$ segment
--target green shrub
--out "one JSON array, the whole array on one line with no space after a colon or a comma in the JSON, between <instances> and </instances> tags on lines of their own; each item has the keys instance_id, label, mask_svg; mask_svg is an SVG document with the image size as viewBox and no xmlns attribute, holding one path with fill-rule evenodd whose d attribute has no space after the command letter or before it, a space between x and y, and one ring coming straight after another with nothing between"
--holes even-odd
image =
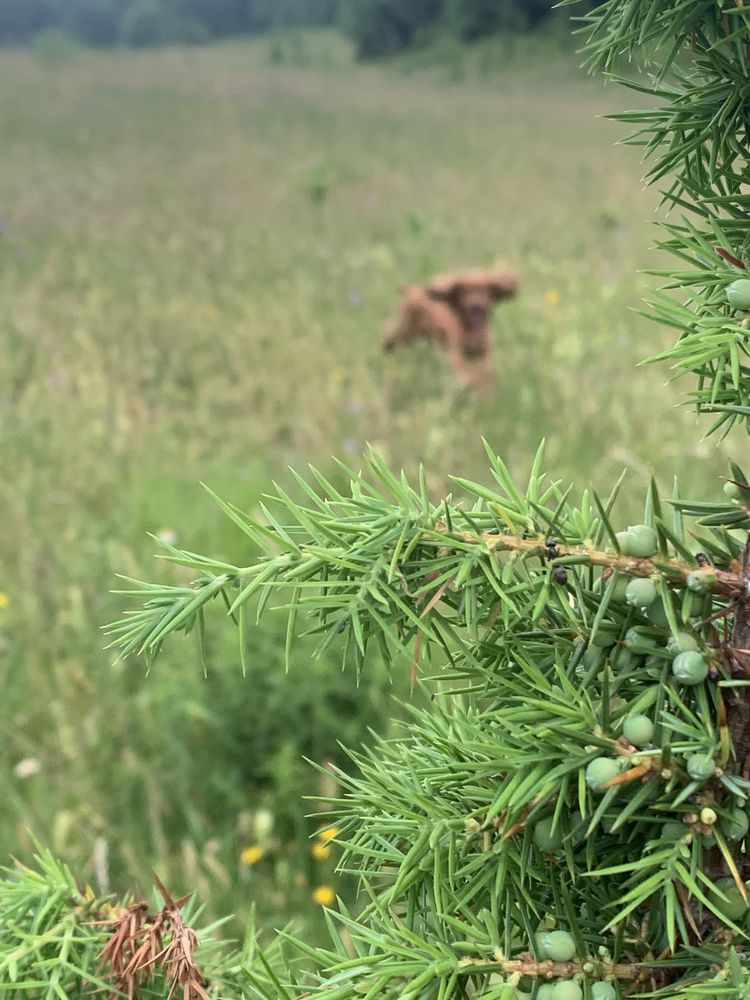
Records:
<instances>
[{"instance_id":1,"label":"green shrub","mask_svg":"<svg viewBox=\"0 0 750 1000\"><path fill-rule=\"evenodd\" d=\"M46 28L36 34L31 41L31 48L34 54L42 64L51 67L61 66L70 62L75 56L79 50L78 42L66 32L58 28Z\"/></svg>"}]
</instances>

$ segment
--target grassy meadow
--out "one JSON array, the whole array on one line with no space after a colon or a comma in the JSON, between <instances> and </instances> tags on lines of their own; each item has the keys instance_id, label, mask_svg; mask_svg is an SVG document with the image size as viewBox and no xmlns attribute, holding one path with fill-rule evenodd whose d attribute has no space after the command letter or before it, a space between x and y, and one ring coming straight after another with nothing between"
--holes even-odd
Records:
<instances>
[{"instance_id":1,"label":"grassy meadow","mask_svg":"<svg viewBox=\"0 0 750 1000\"><path fill-rule=\"evenodd\" d=\"M34 834L73 864L84 879L118 888L148 881L153 867L176 892L196 888L214 912L244 913L254 899L268 922L315 911L314 889L339 885L331 853L306 841L318 826L299 797L330 787L300 759L343 761L337 742L359 744L367 726L382 727L406 678L387 679L376 663L359 688L331 662L298 661L292 677L282 675L284 621L258 631L243 680L234 636L217 611L210 625L211 664L205 679L192 643L174 641L148 679L140 662L116 663L98 631L122 611L115 572L143 578L179 573L153 561L152 531L195 550L242 559L243 540L200 489L199 482L251 510L272 481L311 462L331 473L333 454L354 465L368 441L410 472L423 460L435 498L450 488L451 472L486 480L481 435L523 475L541 436L548 437L548 468L562 479L608 487L623 467L629 471L622 520L637 513L637 497L653 467L669 490L675 472L693 494L724 470L724 456L702 433L662 367L635 365L670 339L633 311L648 290L657 195L642 189L638 150L614 145L623 130L600 116L629 105L629 96L585 77L565 52L498 45L464 61L453 50L441 61L358 68L335 38L307 36L293 40L147 53L0 54L0 468L0 704L0 854L29 857ZM511 262L521 274L522 296L495 313L497 384L488 399L459 393L438 356L425 345L382 357L378 338L402 284L441 269L496 260Z\"/></svg>"}]
</instances>

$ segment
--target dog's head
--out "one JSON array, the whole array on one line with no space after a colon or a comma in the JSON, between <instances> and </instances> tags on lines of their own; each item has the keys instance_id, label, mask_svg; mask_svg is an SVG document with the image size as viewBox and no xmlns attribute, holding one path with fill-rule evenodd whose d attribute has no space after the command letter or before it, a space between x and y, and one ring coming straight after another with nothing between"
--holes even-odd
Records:
<instances>
[{"instance_id":1,"label":"dog's head","mask_svg":"<svg viewBox=\"0 0 750 1000\"><path fill-rule=\"evenodd\" d=\"M427 294L434 299L445 302L458 313L470 333L477 333L485 329L490 310L495 303L514 297L518 291L518 278L512 270L504 268L493 268L489 269L473 269L436 276L426 287Z\"/></svg>"}]
</instances>

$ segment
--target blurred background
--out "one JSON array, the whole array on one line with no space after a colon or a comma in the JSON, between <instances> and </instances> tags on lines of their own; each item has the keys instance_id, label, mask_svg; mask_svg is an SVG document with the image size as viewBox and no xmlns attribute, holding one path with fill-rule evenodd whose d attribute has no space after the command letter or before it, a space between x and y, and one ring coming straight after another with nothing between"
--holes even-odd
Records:
<instances>
[{"instance_id":1,"label":"blurred background","mask_svg":"<svg viewBox=\"0 0 750 1000\"><path fill-rule=\"evenodd\" d=\"M300 648L291 676L283 675L284 612L269 615L252 636L247 677L240 674L236 636L218 611L210 623L207 675L190 640L174 640L148 678L140 662L117 663L99 631L123 610L115 574L180 580L179 571L154 562L151 532L185 547L238 561L253 554L197 483L252 511L274 478L289 486L288 465L304 474L308 461L341 482L332 455L356 466L368 440L410 474L424 460L435 500L451 488L450 473L487 480L481 435L523 476L543 434L553 475L606 490L623 467L628 470L621 520L637 515L640 494L652 468L669 491L678 472L686 494L719 492L725 455L701 438L690 410L674 408L682 388L661 367L634 367L671 338L635 313L648 292L657 194L642 188L638 149L614 146L624 131L600 116L643 101L582 73L566 18L539 0L0 0L0 684L1 856L30 857L35 834L97 886L147 888L153 868L176 893L196 888L212 914L245 914L253 901L268 925L296 916L314 930L322 902L350 888L335 874L336 848L315 831L336 828L302 797L336 792L327 767L401 711L395 698L408 696L408 668L390 678L376 661L360 682L339 670L338 650L316 663ZM382 357L379 336L404 284L453 266L486 265L498 259L519 269L523 294L495 313L496 383L487 399L459 392L438 353L424 344Z\"/></svg>"}]
</instances>

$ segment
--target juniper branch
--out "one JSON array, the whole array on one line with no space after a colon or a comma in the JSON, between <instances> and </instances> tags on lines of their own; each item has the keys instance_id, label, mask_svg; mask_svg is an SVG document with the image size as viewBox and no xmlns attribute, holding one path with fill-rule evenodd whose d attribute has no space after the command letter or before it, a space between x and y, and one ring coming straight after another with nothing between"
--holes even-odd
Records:
<instances>
[{"instance_id":1,"label":"juniper branch","mask_svg":"<svg viewBox=\"0 0 750 1000\"><path fill-rule=\"evenodd\" d=\"M746 505L734 503L698 505L675 500L674 525L670 528L653 483L645 503L660 551L647 558L623 555L611 522L614 498L606 502L585 493L579 506L538 470L522 491L491 455L498 490L460 479L459 486L477 499L471 508L446 498L435 506L403 478L392 477L375 453L369 459L373 482L354 475L349 497L330 488L311 505L302 506L281 490L274 500L278 512L265 523L253 520L222 501L218 502L261 551L256 562L242 567L164 545L167 560L202 573L191 587L134 582L127 596L146 600L143 606L106 629L123 653L155 654L170 633L192 631L205 608L220 595L239 626L241 646L250 627L246 606L257 597L261 612L283 588L290 593L290 630L299 612L312 617L322 650L342 635L350 637L354 658L361 665L368 641L377 635L396 653L418 635L426 645L444 643L445 629L491 627L493 615L508 632L527 621L529 603L535 607L530 619L583 634L591 631L600 598L594 590L614 574L619 578L651 578L670 592L680 592L684 615L703 602L689 591L697 568L695 544L684 532L683 515L698 517L710 534L697 536L697 542L709 551L714 565L698 574L715 599L738 600L749 586L740 569L738 546L729 530L750 521ZM464 601L481 587L494 597L471 610ZM561 570L571 578L563 587L554 575ZM377 491L385 483L391 495Z\"/></svg>"}]
</instances>

